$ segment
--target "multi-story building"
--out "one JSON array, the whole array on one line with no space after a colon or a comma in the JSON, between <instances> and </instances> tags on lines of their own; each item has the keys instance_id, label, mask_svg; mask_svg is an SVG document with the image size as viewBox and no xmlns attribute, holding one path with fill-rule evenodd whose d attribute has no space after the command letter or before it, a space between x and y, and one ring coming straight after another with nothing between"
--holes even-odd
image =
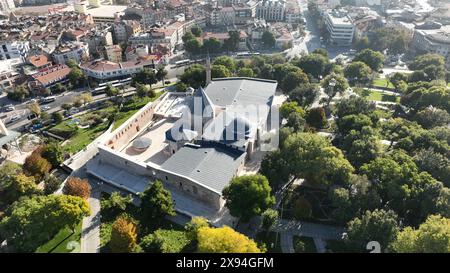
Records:
<instances>
[{"instance_id":1,"label":"multi-story building","mask_svg":"<svg viewBox=\"0 0 450 273\"><path fill-rule=\"evenodd\" d=\"M235 21L235 11L233 7L222 7L218 6L214 8L213 8L209 15L209 21L210 25L215 26L219 26L224 25L228 26L229 25L234 25Z\"/></svg>"},{"instance_id":2,"label":"multi-story building","mask_svg":"<svg viewBox=\"0 0 450 273\"><path fill-rule=\"evenodd\" d=\"M128 38L135 35L139 34L142 30L140 24L136 21L120 21L122 22L118 22L114 23L113 28L114 38L117 43L123 42L127 42Z\"/></svg>"},{"instance_id":3,"label":"multi-story building","mask_svg":"<svg viewBox=\"0 0 450 273\"><path fill-rule=\"evenodd\" d=\"M216 33L204 32L202 35L202 40L204 41L213 38L217 39L221 44L222 46L225 41L225 40L229 38L229 33L226 32L222 33ZM247 41L248 35L243 31L239 31L239 38L238 49L241 50L247 50Z\"/></svg>"},{"instance_id":4,"label":"multi-story building","mask_svg":"<svg viewBox=\"0 0 450 273\"><path fill-rule=\"evenodd\" d=\"M335 10L331 11L325 11L325 22L327 29L329 33L329 42L334 45L341 46L348 46L352 44L355 28L351 19L347 14L347 12L340 10Z\"/></svg>"},{"instance_id":5,"label":"multi-story building","mask_svg":"<svg viewBox=\"0 0 450 273\"><path fill-rule=\"evenodd\" d=\"M118 45L111 45L109 46L105 46L105 51L106 59L109 61L113 62L117 62L117 63L122 61L122 48Z\"/></svg>"},{"instance_id":6,"label":"multi-story building","mask_svg":"<svg viewBox=\"0 0 450 273\"><path fill-rule=\"evenodd\" d=\"M55 63L60 64L65 64L68 60L72 59L78 63L79 63L88 58L89 54L89 49L88 44L80 42L72 42L70 43L66 43L62 45L58 46L52 54L52 57Z\"/></svg>"},{"instance_id":7,"label":"multi-story building","mask_svg":"<svg viewBox=\"0 0 450 273\"><path fill-rule=\"evenodd\" d=\"M413 38L412 43L412 47L419 53L435 53L444 56L446 59L446 66L450 68L450 26L444 26L438 29L415 29Z\"/></svg>"},{"instance_id":8,"label":"multi-story building","mask_svg":"<svg viewBox=\"0 0 450 273\"><path fill-rule=\"evenodd\" d=\"M51 66L40 70L36 73L32 75L33 81L29 81L29 86L30 90L34 91L39 91L39 90L51 87L57 83L64 83L68 81L68 76L71 70L67 65L61 64L56 64L58 65Z\"/></svg>"},{"instance_id":9,"label":"multi-story building","mask_svg":"<svg viewBox=\"0 0 450 273\"><path fill-rule=\"evenodd\" d=\"M241 3L234 5L233 6L234 11L235 15L235 24L241 25L246 24L254 19L256 15L256 10L259 2L255 0L251 0L245 3Z\"/></svg>"},{"instance_id":10,"label":"multi-story building","mask_svg":"<svg viewBox=\"0 0 450 273\"><path fill-rule=\"evenodd\" d=\"M10 41L1 41L0 39L0 60L5 60L9 59L20 58L24 59L27 55L30 49L30 45L29 41L19 41L11 39Z\"/></svg>"},{"instance_id":11,"label":"multi-story building","mask_svg":"<svg viewBox=\"0 0 450 273\"><path fill-rule=\"evenodd\" d=\"M117 78L121 78L133 75L145 68L155 68L154 60L139 60L134 61L118 62L113 62L105 60L99 60L83 63L80 66L81 70L88 76L101 81Z\"/></svg>"},{"instance_id":12,"label":"multi-story building","mask_svg":"<svg viewBox=\"0 0 450 273\"><path fill-rule=\"evenodd\" d=\"M268 21L283 21L285 20L285 16L286 2L283 0L262 0L256 8L256 17Z\"/></svg>"}]
</instances>

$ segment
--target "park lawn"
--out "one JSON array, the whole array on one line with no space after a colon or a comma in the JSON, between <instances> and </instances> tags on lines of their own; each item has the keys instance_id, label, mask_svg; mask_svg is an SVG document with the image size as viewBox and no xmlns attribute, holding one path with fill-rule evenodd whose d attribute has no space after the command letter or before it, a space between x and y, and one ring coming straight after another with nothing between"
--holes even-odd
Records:
<instances>
[{"instance_id":1,"label":"park lawn","mask_svg":"<svg viewBox=\"0 0 450 273\"><path fill-rule=\"evenodd\" d=\"M317 251L314 242L313 238L301 236L295 236L294 235L293 240L294 250L296 245L299 241L302 241L305 245L305 253L316 253Z\"/></svg>"},{"instance_id":2,"label":"park lawn","mask_svg":"<svg viewBox=\"0 0 450 273\"><path fill-rule=\"evenodd\" d=\"M90 143L103 133L108 127L108 122L104 122L104 123L97 125L98 126L88 128L78 129L77 133L69 139L69 142L64 145L64 150L72 154L77 152L83 149Z\"/></svg>"},{"instance_id":3,"label":"park lawn","mask_svg":"<svg viewBox=\"0 0 450 273\"><path fill-rule=\"evenodd\" d=\"M384 88L393 89L395 88L391 82L386 78L378 78L373 81L373 86L378 87Z\"/></svg>"},{"instance_id":4,"label":"park lawn","mask_svg":"<svg viewBox=\"0 0 450 273\"><path fill-rule=\"evenodd\" d=\"M80 245L82 226L82 221L76 227L74 233L67 227L60 230L58 234L54 235L56 236L48 242L41 246L36 250L36 253L76 253L80 252ZM70 242L74 242L74 248L67 245Z\"/></svg>"},{"instance_id":5,"label":"park lawn","mask_svg":"<svg viewBox=\"0 0 450 273\"><path fill-rule=\"evenodd\" d=\"M399 103L400 101L400 96L392 95L383 93L379 91L373 90L364 89L363 91L358 94L360 95L368 100L373 101L393 102Z\"/></svg>"},{"instance_id":6,"label":"park lawn","mask_svg":"<svg viewBox=\"0 0 450 273\"><path fill-rule=\"evenodd\" d=\"M155 97L151 98L147 97L140 99L136 102L134 102L124 106L123 110L122 110L118 113L117 113L114 124L112 130L116 129L137 112L150 101L153 101L160 97L164 92L160 91L162 92L157 92Z\"/></svg>"}]
</instances>

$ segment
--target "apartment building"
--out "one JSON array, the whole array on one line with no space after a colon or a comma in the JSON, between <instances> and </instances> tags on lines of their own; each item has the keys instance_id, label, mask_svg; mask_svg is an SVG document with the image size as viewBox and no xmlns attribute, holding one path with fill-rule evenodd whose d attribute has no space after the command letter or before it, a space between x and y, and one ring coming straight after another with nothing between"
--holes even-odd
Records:
<instances>
[{"instance_id":1,"label":"apartment building","mask_svg":"<svg viewBox=\"0 0 450 273\"><path fill-rule=\"evenodd\" d=\"M326 27L329 33L329 42L334 45L341 46L348 46L352 44L355 28L353 23L350 17L348 16L346 11L340 10L333 10L331 11L329 10L324 13Z\"/></svg>"},{"instance_id":2,"label":"apartment building","mask_svg":"<svg viewBox=\"0 0 450 273\"><path fill-rule=\"evenodd\" d=\"M90 62L82 63L80 66L81 70L88 76L101 81L106 80L117 78L121 78L126 76L130 76L140 71L145 68L154 68L154 60L141 60L121 62L113 62L106 60L96 60Z\"/></svg>"},{"instance_id":3,"label":"apartment building","mask_svg":"<svg viewBox=\"0 0 450 273\"><path fill-rule=\"evenodd\" d=\"M5 60L17 58L22 58L26 57L30 49L30 45L29 41L16 41L11 39L10 41L0 41L0 60Z\"/></svg>"},{"instance_id":4,"label":"apartment building","mask_svg":"<svg viewBox=\"0 0 450 273\"><path fill-rule=\"evenodd\" d=\"M88 44L80 42L69 42L71 43L66 43L59 46L58 46L52 54L53 61L58 64L65 64L68 60L72 59L79 63L83 60L88 58L89 54L89 48Z\"/></svg>"},{"instance_id":5,"label":"apartment building","mask_svg":"<svg viewBox=\"0 0 450 273\"><path fill-rule=\"evenodd\" d=\"M262 0L256 8L256 17L260 19L263 19L267 21L284 21L285 19L286 3L284 0Z\"/></svg>"},{"instance_id":6,"label":"apartment building","mask_svg":"<svg viewBox=\"0 0 450 273\"><path fill-rule=\"evenodd\" d=\"M435 53L444 56L446 59L446 66L450 68L450 26L444 26L438 29L415 29L412 44L413 49L420 53Z\"/></svg>"}]
</instances>

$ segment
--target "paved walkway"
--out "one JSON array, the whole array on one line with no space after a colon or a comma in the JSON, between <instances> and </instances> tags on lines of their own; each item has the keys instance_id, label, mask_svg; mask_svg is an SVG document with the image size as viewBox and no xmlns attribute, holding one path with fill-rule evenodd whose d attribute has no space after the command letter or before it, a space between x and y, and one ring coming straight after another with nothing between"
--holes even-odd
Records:
<instances>
[{"instance_id":1,"label":"paved walkway","mask_svg":"<svg viewBox=\"0 0 450 273\"><path fill-rule=\"evenodd\" d=\"M101 222L100 215L100 195L101 191L97 188L92 192L91 196L88 200L90 207L91 211L91 215L83 219L82 227L81 242L81 253L98 253L100 250L100 226Z\"/></svg>"},{"instance_id":2,"label":"paved walkway","mask_svg":"<svg viewBox=\"0 0 450 273\"><path fill-rule=\"evenodd\" d=\"M319 253L324 253L326 250L326 244L325 240L337 240L341 239L345 228L320 224L304 222L302 221L289 220L282 219L278 223L273 229L275 231L280 233L280 242L281 248L283 253L294 253L293 236L300 236L309 237L313 238L316 248Z\"/></svg>"}]
</instances>

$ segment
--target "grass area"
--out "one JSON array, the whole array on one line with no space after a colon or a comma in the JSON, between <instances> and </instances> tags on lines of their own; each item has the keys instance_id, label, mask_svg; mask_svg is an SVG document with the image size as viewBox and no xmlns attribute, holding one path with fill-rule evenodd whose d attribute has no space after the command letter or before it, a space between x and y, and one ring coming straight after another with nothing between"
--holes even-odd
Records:
<instances>
[{"instance_id":1,"label":"grass area","mask_svg":"<svg viewBox=\"0 0 450 273\"><path fill-rule=\"evenodd\" d=\"M185 230L164 229L160 229L155 232L161 237L164 238L163 243L161 247L163 253L173 253L188 252L192 252L196 250L192 248L192 240L188 239Z\"/></svg>"},{"instance_id":2,"label":"grass area","mask_svg":"<svg viewBox=\"0 0 450 273\"><path fill-rule=\"evenodd\" d=\"M317 251L314 242L313 238L301 236L295 236L293 237L293 241L294 249L295 249L297 253L316 253ZM297 244L298 246L299 242L303 242L304 246L304 251L301 251L297 249Z\"/></svg>"},{"instance_id":3,"label":"grass area","mask_svg":"<svg viewBox=\"0 0 450 273\"><path fill-rule=\"evenodd\" d=\"M64 228L51 240L45 244L39 247L36 251L38 253L76 253L80 252L80 244L82 224L81 221L76 227L73 233L68 227Z\"/></svg>"},{"instance_id":4,"label":"grass area","mask_svg":"<svg viewBox=\"0 0 450 273\"><path fill-rule=\"evenodd\" d=\"M383 88L393 89L395 88L391 82L386 78L377 78L379 79L375 79L372 84L373 86Z\"/></svg>"},{"instance_id":5,"label":"grass area","mask_svg":"<svg viewBox=\"0 0 450 273\"><path fill-rule=\"evenodd\" d=\"M399 103L400 101L400 96L393 95L387 94L378 91L367 89L365 89L360 92L358 92L359 94L368 100L373 101L393 102Z\"/></svg>"},{"instance_id":6,"label":"grass area","mask_svg":"<svg viewBox=\"0 0 450 273\"><path fill-rule=\"evenodd\" d=\"M127 120L149 102L155 100L160 97L163 93L164 92L157 92L155 97L151 98L147 97L140 99L129 104L125 104L123 108L119 113L117 113L113 127L113 131L114 130L124 123Z\"/></svg>"},{"instance_id":7,"label":"grass area","mask_svg":"<svg viewBox=\"0 0 450 273\"><path fill-rule=\"evenodd\" d=\"M278 234L278 238L275 237L277 237L277 233L272 231L268 233L264 231L257 233L255 240L258 244L260 247L260 245L264 245L267 249L267 253L282 253L280 242L281 241L280 234Z\"/></svg>"}]
</instances>

